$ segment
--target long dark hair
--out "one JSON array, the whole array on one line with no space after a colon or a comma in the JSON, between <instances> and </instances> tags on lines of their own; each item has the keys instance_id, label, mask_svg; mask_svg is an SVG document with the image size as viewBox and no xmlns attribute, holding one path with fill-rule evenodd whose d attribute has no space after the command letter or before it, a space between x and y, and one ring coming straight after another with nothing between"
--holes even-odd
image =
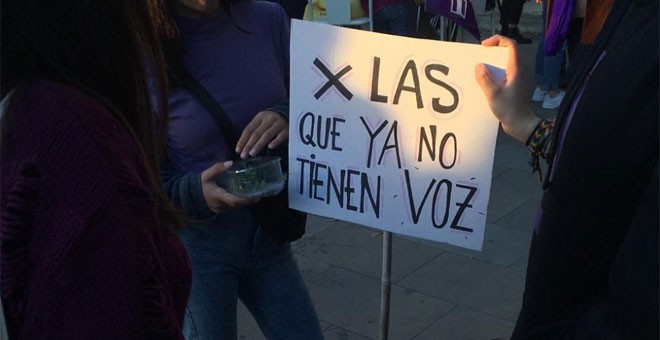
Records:
<instances>
[{"instance_id":1,"label":"long dark hair","mask_svg":"<svg viewBox=\"0 0 660 340\"><path fill-rule=\"evenodd\" d=\"M158 167L165 148L167 129L167 82L163 57L157 29L164 18L162 12L163 0L1 0L1 43L0 92L4 98L9 90L16 89L14 98L36 78L45 78L71 85L99 100L126 126L142 150L156 200L156 216L160 224L177 228L182 225L180 217L163 192L159 177ZM154 80L150 85L148 78Z\"/></svg>"}]
</instances>

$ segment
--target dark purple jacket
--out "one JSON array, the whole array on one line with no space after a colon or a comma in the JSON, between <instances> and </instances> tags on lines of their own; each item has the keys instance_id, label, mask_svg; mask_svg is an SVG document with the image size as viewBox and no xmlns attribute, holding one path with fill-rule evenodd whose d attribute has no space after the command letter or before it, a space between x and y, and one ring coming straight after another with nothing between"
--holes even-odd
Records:
<instances>
[{"instance_id":1,"label":"dark purple jacket","mask_svg":"<svg viewBox=\"0 0 660 340\"><path fill-rule=\"evenodd\" d=\"M11 339L183 339L181 331L191 280L190 266L186 251L175 234L157 226L154 197L138 145L123 125L99 102L72 87L49 81L38 81L22 93L15 93L12 105L3 119L8 132L3 136L1 153L0 280L1 295Z\"/></svg>"}]
</instances>

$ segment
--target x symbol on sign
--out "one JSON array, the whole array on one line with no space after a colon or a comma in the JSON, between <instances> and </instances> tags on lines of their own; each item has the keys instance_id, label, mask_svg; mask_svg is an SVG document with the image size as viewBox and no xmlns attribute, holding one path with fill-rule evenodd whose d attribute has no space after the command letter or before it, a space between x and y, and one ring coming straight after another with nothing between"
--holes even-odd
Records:
<instances>
[{"instance_id":1,"label":"x symbol on sign","mask_svg":"<svg viewBox=\"0 0 660 340\"><path fill-rule=\"evenodd\" d=\"M335 75L316 57L313 64L326 76L328 80L315 94L315 98L318 99L329 89L333 86L347 99L349 100L354 96L339 80L342 76L349 72L353 68L349 65L345 67Z\"/></svg>"}]
</instances>

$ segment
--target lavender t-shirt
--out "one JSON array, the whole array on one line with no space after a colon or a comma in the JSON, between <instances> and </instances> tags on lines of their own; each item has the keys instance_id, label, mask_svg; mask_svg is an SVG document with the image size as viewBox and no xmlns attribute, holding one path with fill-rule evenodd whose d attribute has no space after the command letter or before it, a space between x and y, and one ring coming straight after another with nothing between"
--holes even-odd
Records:
<instances>
[{"instance_id":1,"label":"lavender t-shirt","mask_svg":"<svg viewBox=\"0 0 660 340\"><path fill-rule=\"evenodd\" d=\"M232 5L231 18L224 10L215 16L198 18L176 17L184 47L184 65L219 103L237 129L241 132L257 113L285 101L288 97L289 53L289 19L281 7L273 3L257 1L243 1ZM177 89L170 93L170 124L168 138L168 149L172 163L180 172L199 172L218 162L230 159L234 150L230 150L221 131L209 113L185 90Z\"/></svg>"}]
</instances>

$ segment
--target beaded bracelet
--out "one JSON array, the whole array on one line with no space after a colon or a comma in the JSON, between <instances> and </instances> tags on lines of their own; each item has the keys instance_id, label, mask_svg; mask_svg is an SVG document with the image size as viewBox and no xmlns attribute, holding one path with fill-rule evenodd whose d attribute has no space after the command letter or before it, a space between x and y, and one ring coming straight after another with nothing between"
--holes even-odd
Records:
<instances>
[{"instance_id":1,"label":"beaded bracelet","mask_svg":"<svg viewBox=\"0 0 660 340\"><path fill-rule=\"evenodd\" d=\"M531 157L528 163L532 168L532 171L537 174L538 181L542 180L541 166L540 168L539 158L547 159L548 154L552 141L552 137L555 124L554 120L542 119L528 138L526 144L531 153Z\"/></svg>"}]
</instances>

